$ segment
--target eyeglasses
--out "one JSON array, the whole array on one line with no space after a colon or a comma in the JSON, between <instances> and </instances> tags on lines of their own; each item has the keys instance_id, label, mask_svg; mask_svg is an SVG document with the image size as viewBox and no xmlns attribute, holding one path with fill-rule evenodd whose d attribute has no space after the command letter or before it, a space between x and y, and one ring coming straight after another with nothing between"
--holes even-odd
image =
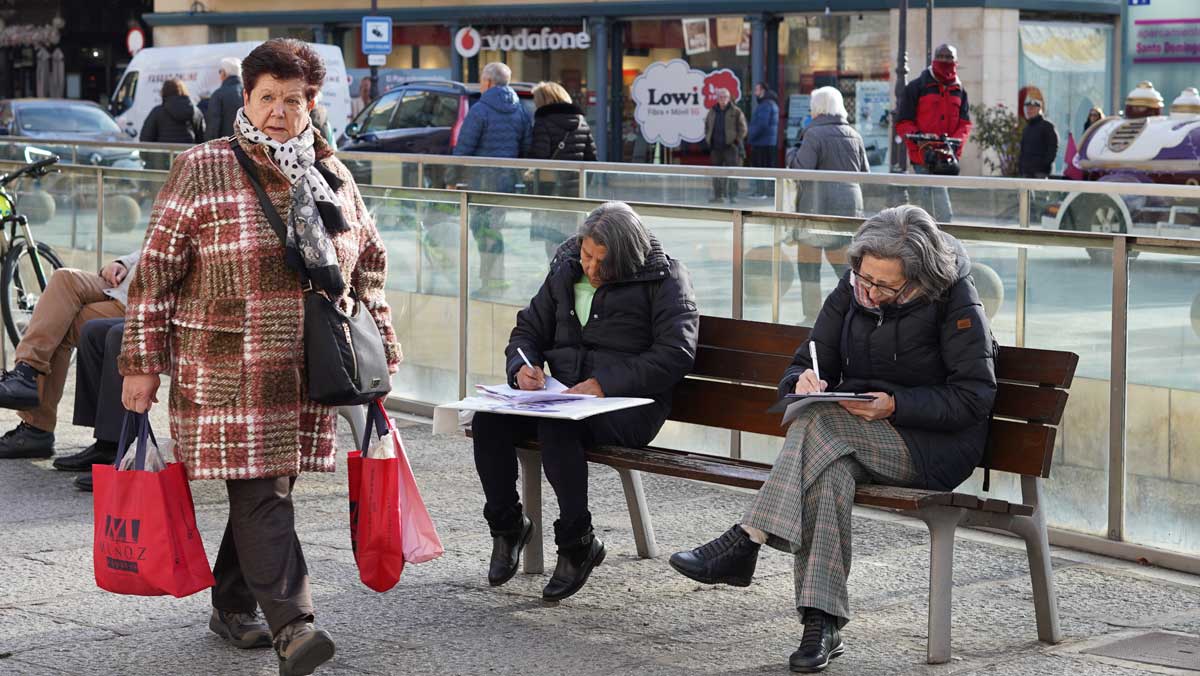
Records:
<instances>
[{"instance_id":1,"label":"eyeglasses","mask_svg":"<svg viewBox=\"0 0 1200 676\"><path fill-rule=\"evenodd\" d=\"M877 283L867 279L859 273L855 273L855 277L857 281L865 284L867 288L876 290L880 297L887 299L893 298L900 295L908 287L908 281L899 288L894 288Z\"/></svg>"}]
</instances>

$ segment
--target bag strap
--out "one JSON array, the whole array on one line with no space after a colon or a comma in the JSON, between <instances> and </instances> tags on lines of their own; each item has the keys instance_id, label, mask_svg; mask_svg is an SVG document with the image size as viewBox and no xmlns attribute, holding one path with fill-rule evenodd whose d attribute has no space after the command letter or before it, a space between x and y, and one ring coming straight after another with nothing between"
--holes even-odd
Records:
<instances>
[{"instance_id":1,"label":"bag strap","mask_svg":"<svg viewBox=\"0 0 1200 676\"><path fill-rule=\"evenodd\" d=\"M134 469L141 470L145 468L146 457L148 450L148 439L154 442L156 448L158 444L150 425L148 413L138 413L126 411L118 443L118 453L113 466L119 468L128 449L127 436L130 426L131 416L134 423L137 427L136 436L136 453Z\"/></svg>"},{"instance_id":2,"label":"bag strap","mask_svg":"<svg viewBox=\"0 0 1200 676\"><path fill-rule=\"evenodd\" d=\"M560 152L564 149L566 141L574 130L568 130L563 136L549 159L552 160L556 160Z\"/></svg>"},{"instance_id":3,"label":"bag strap","mask_svg":"<svg viewBox=\"0 0 1200 676\"><path fill-rule=\"evenodd\" d=\"M258 180L254 172L253 164L244 150L235 139L230 145L239 163L245 172L256 193L261 208L284 248L286 253L287 247L287 231L281 217ZM308 290L313 289L307 270L301 266L297 271L300 275L302 284Z\"/></svg>"},{"instance_id":4,"label":"bag strap","mask_svg":"<svg viewBox=\"0 0 1200 676\"><path fill-rule=\"evenodd\" d=\"M360 450L365 456L371 440L372 430L380 437L385 435L393 428L380 399L367 405L365 432L363 441Z\"/></svg>"}]
</instances>

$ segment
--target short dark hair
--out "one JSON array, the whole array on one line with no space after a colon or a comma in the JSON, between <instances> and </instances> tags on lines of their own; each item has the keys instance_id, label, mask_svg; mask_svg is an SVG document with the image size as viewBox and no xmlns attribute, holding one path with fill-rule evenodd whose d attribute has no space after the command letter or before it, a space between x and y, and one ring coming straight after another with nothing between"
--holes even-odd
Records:
<instances>
[{"instance_id":1,"label":"short dark hair","mask_svg":"<svg viewBox=\"0 0 1200 676\"><path fill-rule=\"evenodd\" d=\"M164 100L169 96L189 96L189 92L181 79L173 78L164 81L161 90L161 96Z\"/></svg>"},{"instance_id":2,"label":"short dark hair","mask_svg":"<svg viewBox=\"0 0 1200 676\"><path fill-rule=\"evenodd\" d=\"M242 62L242 76L246 92L253 92L260 75L270 75L280 80L301 79L305 82L305 95L307 99L313 100L322 87L326 73L322 59L312 47L302 41L291 38L275 38L266 41L254 49Z\"/></svg>"}]
</instances>

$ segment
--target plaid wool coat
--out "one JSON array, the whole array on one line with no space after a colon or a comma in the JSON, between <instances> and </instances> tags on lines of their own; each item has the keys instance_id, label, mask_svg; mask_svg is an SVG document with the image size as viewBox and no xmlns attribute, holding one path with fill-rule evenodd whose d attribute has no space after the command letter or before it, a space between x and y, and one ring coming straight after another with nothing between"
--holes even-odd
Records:
<instances>
[{"instance_id":1,"label":"plaid wool coat","mask_svg":"<svg viewBox=\"0 0 1200 676\"><path fill-rule=\"evenodd\" d=\"M171 431L177 454L192 479L246 479L296 475L302 471L334 470L335 409L311 402L307 397L303 337L303 300L298 274L285 265L283 246L263 213L252 186L231 149L230 138L218 138L180 154L154 204L137 274L130 290L119 370L124 375L170 373L172 381L169 399ZM350 173L320 136L316 140L318 164L342 184L330 181L341 202L347 229L332 235L342 274L372 314L383 337L390 369L394 372L401 358L384 292L386 273L385 247ZM263 146L244 141L240 143L256 166L258 178L285 223L290 211L290 186Z\"/></svg>"}]
</instances>

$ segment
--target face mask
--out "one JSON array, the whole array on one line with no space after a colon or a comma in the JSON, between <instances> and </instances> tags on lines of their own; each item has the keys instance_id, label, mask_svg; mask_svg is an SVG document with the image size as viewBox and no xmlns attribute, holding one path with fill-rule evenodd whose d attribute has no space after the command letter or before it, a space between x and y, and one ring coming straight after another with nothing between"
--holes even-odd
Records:
<instances>
[{"instance_id":1,"label":"face mask","mask_svg":"<svg viewBox=\"0 0 1200 676\"><path fill-rule=\"evenodd\" d=\"M932 65L932 71L934 75L939 81L947 83L952 82L957 79L957 62L934 61Z\"/></svg>"}]
</instances>

